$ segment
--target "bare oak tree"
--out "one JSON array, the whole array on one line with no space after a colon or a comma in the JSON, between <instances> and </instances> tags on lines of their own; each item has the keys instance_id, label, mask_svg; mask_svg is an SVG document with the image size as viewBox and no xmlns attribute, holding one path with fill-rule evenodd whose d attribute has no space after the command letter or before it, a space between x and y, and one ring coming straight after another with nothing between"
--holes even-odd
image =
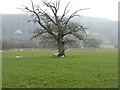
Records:
<instances>
[{"instance_id":1,"label":"bare oak tree","mask_svg":"<svg viewBox=\"0 0 120 90\"><path fill-rule=\"evenodd\" d=\"M70 3L70 2L66 5L62 14L63 15L58 15L58 11L60 10L60 0L58 0L55 2L54 3L50 1L51 2L49 2L45 0L42 1L42 6L43 4L46 8L44 11L40 5L35 5L32 0L31 0L31 4L32 8L31 9L25 6L24 10L25 10L29 13L31 13L34 17L34 19L32 20L34 23L38 23L40 27L40 29L36 30L35 33L36 33L34 37L33 35L33 38L37 38L38 37L42 39L43 38L45 39L50 38L54 39L56 41L58 48L58 57L65 55L65 51L64 47L65 43L68 39L67 40L67 35L71 34L72 35L79 39L80 40L84 40L86 35L86 34L85 30L81 24L75 23L71 21L71 19L77 16L79 16L78 13L79 11L87 9L88 8L80 9L75 11L70 15L68 15L68 14L70 10L69 8L68 10L68 7Z\"/></svg>"}]
</instances>

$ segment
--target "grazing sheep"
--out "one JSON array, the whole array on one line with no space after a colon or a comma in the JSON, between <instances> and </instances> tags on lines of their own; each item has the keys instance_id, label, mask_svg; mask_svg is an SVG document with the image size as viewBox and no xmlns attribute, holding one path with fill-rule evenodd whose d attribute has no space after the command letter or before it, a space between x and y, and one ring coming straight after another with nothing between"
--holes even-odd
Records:
<instances>
[{"instance_id":1,"label":"grazing sheep","mask_svg":"<svg viewBox=\"0 0 120 90\"><path fill-rule=\"evenodd\" d=\"M24 57L22 56L17 56L14 58L18 59Z\"/></svg>"},{"instance_id":2,"label":"grazing sheep","mask_svg":"<svg viewBox=\"0 0 120 90\"><path fill-rule=\"evenodd\" d=\"M53 53L53 56L58 57L59 53Z\"/></svg>"},{"instance_id":3,"label":"grazing sheep","mask_svg":"<svg viewBox=\"0 0 120 90\"><path fill-rule=\"evenodd\" d=\"M59 56L61 54L57 53L53 53L53 56L56 57L65 57L65 55Z\"/></svg>"},{"instance_id":4,"label":"grazing sheep","mask_svg":"<svg viewBox=\"0 0 120 90\"><path fill-rule=\"evenodd\" d=\"M64 55L60 57L66 57Z\"/></svg>"},{"instance_id":5,"label":"grazing sheep","mask_svg":"<svg viewBox=\"0 0 120 90\"><path fill-rule=\"evenodd\" d=\"M23 51L23 49L19 50L22 51Z\"/></svg>"}]
</instances>

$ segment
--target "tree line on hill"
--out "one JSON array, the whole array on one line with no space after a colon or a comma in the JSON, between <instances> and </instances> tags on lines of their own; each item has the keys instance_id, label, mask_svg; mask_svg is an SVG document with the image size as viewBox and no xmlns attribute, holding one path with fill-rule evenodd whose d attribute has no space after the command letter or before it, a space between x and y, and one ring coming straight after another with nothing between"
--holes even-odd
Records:
<instances>
[{"instance_id":1,"label":"tree line on hill","mask_svg":"<svg viewBox=\"0 0 120 90\"><path fill-rule=\"evenodd\" d=\"M55 41L51 40L44 41L36 40L28 41L30 40L19 41L19 42L12 40L2 40L2 47L3 51L5 49L9 49L24 48L40 48L38 49L45 48L50 48L57 49L57 44L56 46ZM102 43L102 41L94 38L89 38L88 37L87 42L81 42L77 41L73 43L68 43L65 45L65 49L74 48L100 48L100 46Z\"/></svg>"}]
</instances>

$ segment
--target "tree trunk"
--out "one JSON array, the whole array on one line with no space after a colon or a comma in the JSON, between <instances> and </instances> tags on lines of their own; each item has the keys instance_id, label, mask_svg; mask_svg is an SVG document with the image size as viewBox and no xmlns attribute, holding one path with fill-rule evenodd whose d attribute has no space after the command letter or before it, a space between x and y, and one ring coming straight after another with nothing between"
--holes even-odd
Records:
<instances>
[{"instance_id":1,"label":"tree trunk","mask_svg":"<svg viewBox=\"0 0 120 90\"><path fill-rule=\"evenodd\" d=\"M58 41L58 53L59 53L58 57L60 57L64 55L65 57L65 53L64 46L63 37L60 37Z\"/></svg>"}]
</instances>

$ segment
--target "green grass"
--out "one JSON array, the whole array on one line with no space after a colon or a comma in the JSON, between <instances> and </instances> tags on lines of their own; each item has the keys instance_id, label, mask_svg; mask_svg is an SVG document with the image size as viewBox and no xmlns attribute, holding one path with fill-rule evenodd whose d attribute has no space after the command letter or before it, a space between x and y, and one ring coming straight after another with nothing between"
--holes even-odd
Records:
<instances>
[{"instance_id":1,"label":"green grass","mask_svg":"<svg viewBox=\"0 0 120 90\"><path fill-rule=\"evenodd\" d=\"M16 51L4 51L3 54L3 80L2 82L3 88L117 88L118 86L118 55L117 50L74 50L66 51L66 57L62 58L64 57L58 58L52 57L52 52L58 52L54 50L46 51L48 50L33 51L27 50L29 51L22 51L24 52ZM23 58L17 59L14 57L19 55L24 56Z\"/></svg>"},{"instance_id":2,"label":"green grass","mask_svg":"<svg viewBox=\"0 0 120 90\"><path fill-rule=\"evenodd\" d=\"M101 48L114 48L114 45L112 44L103 44L102 43Z\"/></svg>"}]
</instances>

